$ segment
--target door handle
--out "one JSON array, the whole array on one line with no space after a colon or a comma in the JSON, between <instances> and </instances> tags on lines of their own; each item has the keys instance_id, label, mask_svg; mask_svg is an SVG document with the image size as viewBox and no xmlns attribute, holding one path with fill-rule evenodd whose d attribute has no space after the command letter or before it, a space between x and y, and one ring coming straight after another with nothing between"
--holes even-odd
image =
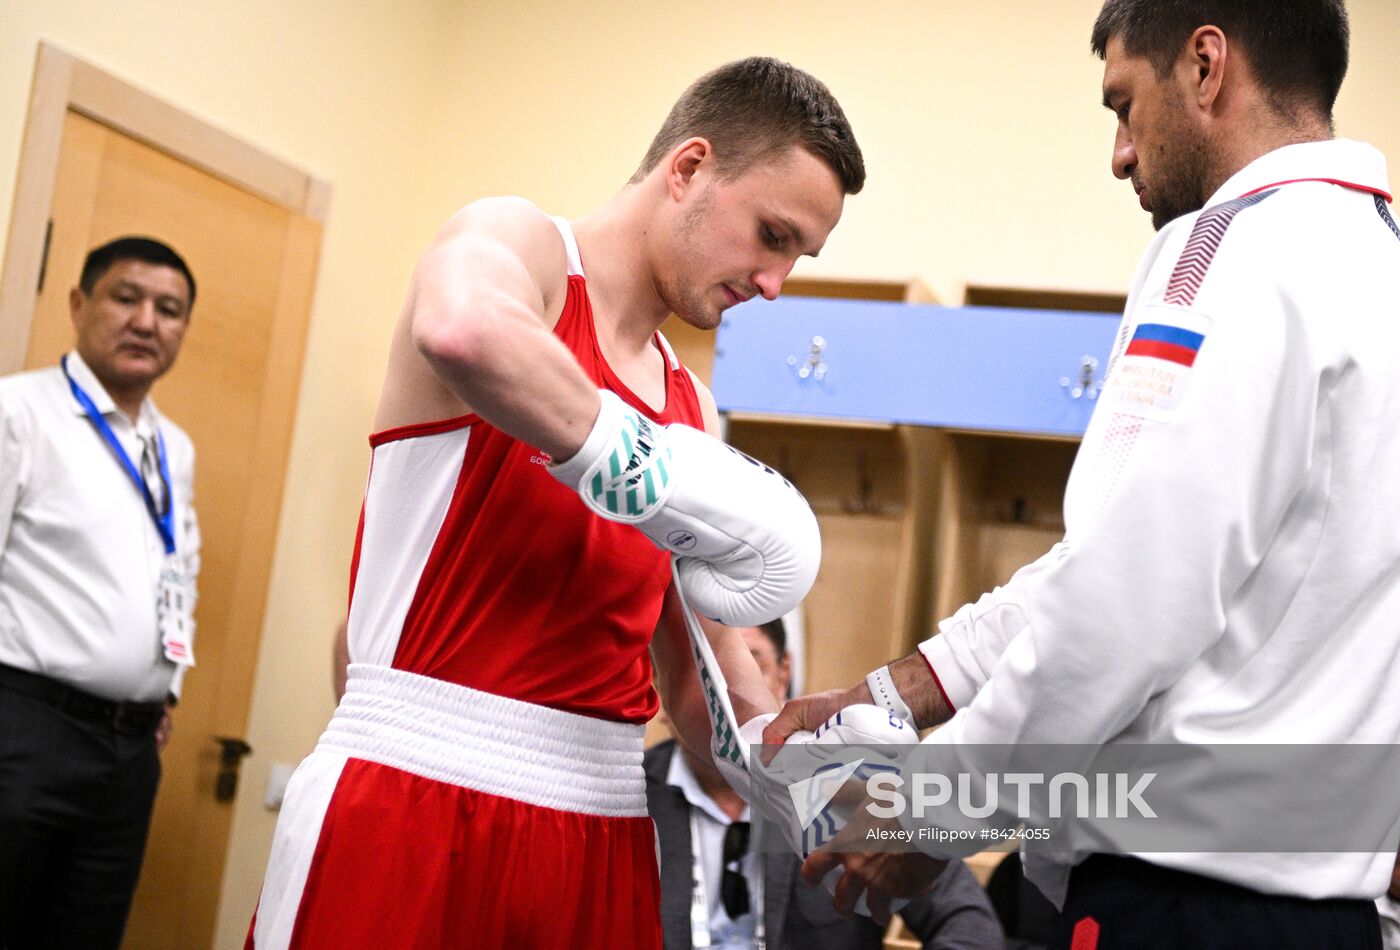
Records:
<instances>
[{"instance_id":1,"label":"door handle","mask_svg":"<svg viewBox=\"0 0 1400 950\"><path fill-rule=\"evenodd\" d=\"M232 801L236 793L240 765L243 758L252 752L251 746L243 739L231 737L215 737L214 741L220 745L219 768L216 780L215 795L217 801L224 802Z\"/></svg>"}]
</instances>

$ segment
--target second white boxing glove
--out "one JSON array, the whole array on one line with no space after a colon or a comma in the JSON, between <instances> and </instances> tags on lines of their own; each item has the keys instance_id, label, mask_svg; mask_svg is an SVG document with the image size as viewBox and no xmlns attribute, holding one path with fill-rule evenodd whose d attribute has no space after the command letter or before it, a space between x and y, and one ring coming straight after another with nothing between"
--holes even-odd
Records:
<instances>
[{"instance_id":1,"label":"second white boxing glove","mask_svg":"<svg viewBox=\"0 0 1400 950\"><path fill-rule=\"evenodd\" d=\"M748 775L742 777L749 784L739 789L758 810L777 822L792 848L803 860L831 841L852 818L857 801L864 798L864 782L877 771L898 772L901 751L919 741L916 731L884 709L873 705L859 704L842 708L814 731L793 733L768 766L756 760L762 729L773 716L761 716L739 729L740 739L747 742ZM840 802L835 788L827 787L818 779L840 767L849 756L844 752L848 746L859 746L860 762L849 774L848 787L857 798ZM822 884L833 894L845 868L837 865L824 878ZM800 813L795 789L805 789L807 813ZM856 912L869 917L867 902L862 893L855 907ZM907 899L895 898L890 906L897 911L908 903ZM726 773L731 785L736 780Z\"/></svg>"},{"instance_id":2,"label":"second white boxing glove","mask_svg":"<svg viewBox=\"0 0 1400 950\"><path fill-rule=\"evenodd\" d=\"M777 472L697 429L678 424L659 428L608 390L600 390L601 410L583 446L571 459L548 466L555 477L577 490L585 503L602 518L634 525L660 547L677 555L679 577L691 606L704 615L727 625L751 626L777 618L797 606L811 589L820 560L820 537L816 519L804 497Z\"/></svg>"}]
</instances>

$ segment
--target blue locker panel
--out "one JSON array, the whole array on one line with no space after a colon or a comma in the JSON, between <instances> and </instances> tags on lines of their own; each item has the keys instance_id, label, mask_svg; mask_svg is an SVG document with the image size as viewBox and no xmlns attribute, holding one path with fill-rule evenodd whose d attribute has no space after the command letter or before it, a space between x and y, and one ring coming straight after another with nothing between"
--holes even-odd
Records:
<instances>
[{"instance_id":1,"label":"blue locker panel","mask_svg":"<svg viewBox=\"0 0 1400 950\"><path fill-rule=\"evenodd\" d=\"M788 298L772 301L754 300L729 310L718 331L712 389L721 411L743 411L800 416L885 421L931 426L1070 435L1082 435L1095 403L1087 394L1074 397L1086 356L1098 361L1092 385L1100 383L1120 317L1106 314L975 307L961 308L813 298Z\"/></svg>"}]
</instances>

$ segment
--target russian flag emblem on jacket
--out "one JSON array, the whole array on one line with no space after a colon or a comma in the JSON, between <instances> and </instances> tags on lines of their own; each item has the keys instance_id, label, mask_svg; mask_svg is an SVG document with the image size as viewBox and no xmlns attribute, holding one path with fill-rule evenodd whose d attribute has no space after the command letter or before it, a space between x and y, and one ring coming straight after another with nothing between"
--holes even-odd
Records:
<instances>
[{"instance_id":1,"label":"russian flag emblem on jacket","mask_svg":"<svg viewBox=\"0 0 1400 950\"><path fill-rule=\"evenodd\" d=\"M1188 367L1192 366L1204 339L1204 335L1180 327L1156 323L1143 323L1137 327L1125 351L1125 355L1154 357Z\"/></svg>"}]
</instances>

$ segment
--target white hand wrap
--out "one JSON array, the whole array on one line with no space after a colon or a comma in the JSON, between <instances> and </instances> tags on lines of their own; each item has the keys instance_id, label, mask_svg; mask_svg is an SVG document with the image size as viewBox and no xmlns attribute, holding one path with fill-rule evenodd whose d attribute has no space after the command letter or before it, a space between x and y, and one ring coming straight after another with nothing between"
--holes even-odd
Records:
<instances>
[{"instance_id":1,"label":"white hand wrap","mask_svg":"<svg viewBox=\"0 0 1400 950\"><path fill-rule=\"evenodd\" d=\"M608 390L600 390L601 410L582 448L569 460L548 466L554 477L577 490L586 504L604 519L633 524L661 548L676 554L679 580L691 605L703 615L729 625L749 626L775 619L797 606L810 590L820 561L820 538L816 519L804 498L781 475L699 430L679 424L657 427Z\"/></svg>"},{"instance_id":2,"label":"white hand wrap","mask_svg":"<svg viewBox=\"0 0 1400 950\"><path fill-rule=\"evenodd\" d=\"M869 755L891 754L880 746L917 744L917 732L879 706L855 705L841 709L814 732L794 732L767 767L753 751L762 744L762 731L777 714L762 714L739 726L730 701L725 676L702 629L688 605L683 587L680 592L683 614L711 726L711 747L714 764L728 783L754 807L755 812L776 821L792 848L804 858L823 844L850 820L850 807L828 801L818 818L800 826L791 821L795 804L791 789L794 783L814 778L816 769L847 743L876 744L866 747ZM832 893L844 870L838 866L822 881ZM855 911L870 916L864 895L859 898ZM679 587L679 562L673 559L673 576ZM896 911L908 902L898 898L890 904Z\"/></svg>"},{"instance_id":3,"label":"white hand wrap","mask_svg":"<svg viewBox=\"0 0 1400 950\"><path fill-rule=\"evenodd\" d=\"M752 799L752 790L749 770L753 761L753 749L762 745L762 731L777 715L770 713L758 716L742 725L737 732L740 761L735 761L735 757L728 752L718 734L712 732L711 752L716 766L729 785L747 801ZM788 741L797 743L813 741L814 735L810 732L799 732L790 737Z\"/></svg>"},{"instance_id":4,"label":"white hand wrap","mask_svg":"<svg viewBox=\"0 0 1400 950\"><path fill-rule=\"evenodd\" d=\"M875 705L882 707L911 727L916 727L914 714L895 687L890 669L887 664L867 674L866 681Z\"/></svg>"},{"instance_id":5,"label":"white hand wrap","mask_svg":"<svg viewBox=\"0 0 1400 950\"><path fill-rule=\"evenodd\" d=\"M762 777L754 781L755 798L773 795L777 789L790 796L794 782L820 774L817 763L846 745L858 745L864 762L848 781L860 783L875 771L896 767L899 747L918 743L916 731L882 708L864 703L842 708L811 734L794 734L768 767L752 759L749 767ZM805 859L832 840L848 823L859 805L821 791L826 804L802 826L781 823L793 848ZM845 868L837 865L824 877L822 883L833 894ZM863 893L854 908L857 913L870 916L866 897ZM908 899L896 898L891 901L891 909L898 911L908 904ZM801 749L787 749L800 736ZM863 786L857 785L856 800L863 799ZM840 765L840 759L831 757L830 766ZM754 805L764 811L764 803L755 800ZM785 807L797 804L784 802Z\"/></svg>"}]
</instances>

